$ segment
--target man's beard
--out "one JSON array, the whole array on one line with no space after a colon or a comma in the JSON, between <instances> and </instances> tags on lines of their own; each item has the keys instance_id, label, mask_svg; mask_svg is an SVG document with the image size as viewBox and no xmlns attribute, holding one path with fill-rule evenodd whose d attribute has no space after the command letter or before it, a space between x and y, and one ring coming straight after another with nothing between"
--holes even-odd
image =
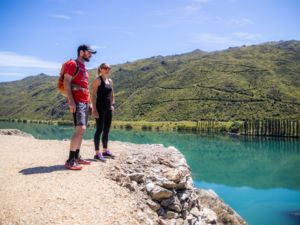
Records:
<instances>
[{"instance_id":1,"label":"man's beard","mask_svg":"<svg viewBox=\"0 0 300 225\"><path fill-rule=\"evenodd\" d=\"M85 56L82 57L85 62L89 62L90 60L90 58Z\"/></svg>"}]
</instances>

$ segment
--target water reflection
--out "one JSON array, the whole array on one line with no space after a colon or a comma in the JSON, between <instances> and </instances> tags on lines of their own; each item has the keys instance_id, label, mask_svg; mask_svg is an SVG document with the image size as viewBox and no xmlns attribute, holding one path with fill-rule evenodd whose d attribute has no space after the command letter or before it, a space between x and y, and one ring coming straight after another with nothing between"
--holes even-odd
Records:
<instances>
[{"instance_id":1,"label":"water reflection","mask_svg":"<svg viewBox=\"0 0 300 225\"><path fill-rule=\"evenodd\" d=\"M246 186L256 188L286 188L300 190L300 141L296 139L244 137L235 137L215 135L203 135L189 134L167 133L143 132L133 132L115 131L114 135L117 140L117 136L121 137L122 141L126 141L138 143L161 143L167 146L171 145L177 147L185 156L192 169L193 177L197 180L210 183L222 184L228 186Z\"/></svg>"}]
</instances>

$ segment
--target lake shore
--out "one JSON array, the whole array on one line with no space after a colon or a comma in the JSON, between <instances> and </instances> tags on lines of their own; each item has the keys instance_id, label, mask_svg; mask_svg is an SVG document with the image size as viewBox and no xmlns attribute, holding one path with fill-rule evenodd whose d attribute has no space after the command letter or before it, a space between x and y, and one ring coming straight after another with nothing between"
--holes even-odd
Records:
<instances>
[{"instance_id":1,"label":"lake shore","mask_svg":"<svg viewBox=\"0 0 300 225\"><path fill-rule=\"evenodd\" d=\"M69 141L59 141L39 140L15 130L1 130L0 135L1 149L0 147L1 171L0 180L1 184L0 191L1 202L0 207L0 224L129 224L247 224L212 191L202 190L197 189L193 186L189 168L182 154L174 148L166 148L160 145L140 145L115 141L109 143L117 157L114 160L110 159L105 163L93 161L93 144L91 140L84 140L81 151L83 157L92 161L91 165L84 167L82 171L73 171L65 170L63 165L68 153Z\"/></svg>"},{"instance_id":2,"label":"lake shore","mask_svg":"<svg viewBox=\"0 0 300 225\"><path fill-rule=\"evenodd\" d=\"M231 131L231 127L234 122L232 121L172 121L129 121L113 120L112 125L114 128L121 129L130 130L159 131L176 131L197 132L201 131L204 132L224 132ZM0 118L0 121L24 123L43 124L63 126L73 126L73 120L43 120L21 119L16 119ZM94 120L90 120L88 125L94 127L95 125ZM241 121L238 122L241 123Z\"/></svg>"},{"instance_id":3,"label":"lake shore","mask_svg":"<svg viewBox=\"0 0 300 225\"><path fill-rule=\"evenodd\" d=\"M210 120L188 121L129 121L113 120L112 125L113 128L125 130L159 131L176 132L207 133L212 134L210 133L222 134L235 135L271 137L277 137L300 138L300 120L294 119L278 119L272 118L270 119L265 119L261 120L251 119L243 121L226 121ZM0 122L13 122L27 124L27 123L38 124L42 124L62 126L73 126L73 120L41 120L0 118ZM95 121L91 120L88 125L90 127L95 127Z\"/></svg>"}]
</instances>

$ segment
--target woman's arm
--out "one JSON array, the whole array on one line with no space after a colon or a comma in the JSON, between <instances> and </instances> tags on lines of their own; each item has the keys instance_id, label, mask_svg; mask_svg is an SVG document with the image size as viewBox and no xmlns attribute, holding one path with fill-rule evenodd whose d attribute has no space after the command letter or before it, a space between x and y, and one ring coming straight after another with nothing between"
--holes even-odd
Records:
<instances>
[{"instance_id":1,"label":"woman's arm","mask_svg":"<svg viewBox=\"0 0 300 225\"><path fill-rule=\"evenodd\" d=\"M92 113L95 118L99 118L99 115L96 108L97 94L98 87L100 86L101 82L102 81L98 78L96 78L93 83L92 88L92 97L91 95L92 103Z\"/></svg>"},{"instance_id":2,"label":"woman's arm","mask_svg":"<svg viewBox=\"0 0 300 225\"><path fill-rule=\"evenodd\" d=\"M111 84L112 88L112 109L114 112L115 108L115 95L113 85L113 81L110 79Z\"/></svg>"}]
</instances>

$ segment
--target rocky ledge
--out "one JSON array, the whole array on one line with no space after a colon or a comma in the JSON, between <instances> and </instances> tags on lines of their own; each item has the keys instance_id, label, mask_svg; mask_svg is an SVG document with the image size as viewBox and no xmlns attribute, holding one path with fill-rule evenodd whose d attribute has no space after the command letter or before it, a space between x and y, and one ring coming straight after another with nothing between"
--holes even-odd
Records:
<instances>
[{"instance_id":1,"label":"rocky ledge","mask_svg":"<svg viewBox=\"0 0 300 225\"><path fill-rule=\"evenodd\" d=\"M0 129L0 135L9 135L18 136L29 137L33 138L33 136L27 133L21 131L17 129Z\"/></svg>"},{"instance_id":2,"label":"rocky ledge","mask_svg":"<svg viewBox=\"0 0 300 225\"><path fill-rule=\"evenodd\" d=\"M31 138L27 139L19 138L15 139L2 137L2 135L13 135L31 136L17 130L0 130L2 138L1 155L4 159L1 170L2 185L0 189L0 195L4 200L0 207L0 224L58 224L52 221L60 221L59 224L68 224L80 221L80 224L91 224L90 218L94 218L93 224L122 224L163 225L203 225L218 224L243 225L247 223L232 209L221 200L214 191L194 188L190 169L183 155L176 149L172 147L165 148L161 145L143 145L120 142L109 142L117 157L113 160L109 160L105 163L94 163L79 173L72 173L63 169L61 165L52 165L64 157L63 149L67 149L69 142L59 141L42 141ZM87 150L93 148L93 141L83 141L83 153L91 154ZM80 181L85 183L86 187L70 186L70 183L74 181L74 176ZM76 191L82 193L75 198L80 202L84 200L84 204L79 204L74 207L74 197L71 193ZM91 190L98 191L98 194L104 198L100 201L91 197ZM30 176L23 176L16 172L25 167L22 171L30 171ZM87 205L91 209L108 208L108 216L105 210L87 210ZM22 223L9 221L17 221L21 219L27 222ZM11 143L16 144L11 152ZM32 196L26 201L22 201L25 197ZM76 216L68 215L71 210ZM48 168L46 172L40 168ZM21 152L15 157L16 151ZM112 189L105 190L106 186ZM53 204L47 204L50 200ZM116 212L117 218L113 217ZM124 188L119 189L118 185ZM103 218L107 218L104 223Z\"/></svg>"},{"instance_id":3,"label":"rocky ledge","mask_svg":"<svg viewBox=\"0 0 300 225\"><path fill-rule=\"evenodd\" d=\"M130 147L130 151L126 151L126 144L123 143L125 151L121 152L111 165L110 172L106 177L115 181L120 185L128 189L130 193L136 197L136 208L141 224L184 225L227 224L236 225L247 224L236 212L223 202L217 194L212 190L208 190L198 189L193 186L193 181L191 177L191 171L184 157L176 148L172 147L165 148L160 145L138 145L134 148Z\"/></svg>"}]
</instances>

